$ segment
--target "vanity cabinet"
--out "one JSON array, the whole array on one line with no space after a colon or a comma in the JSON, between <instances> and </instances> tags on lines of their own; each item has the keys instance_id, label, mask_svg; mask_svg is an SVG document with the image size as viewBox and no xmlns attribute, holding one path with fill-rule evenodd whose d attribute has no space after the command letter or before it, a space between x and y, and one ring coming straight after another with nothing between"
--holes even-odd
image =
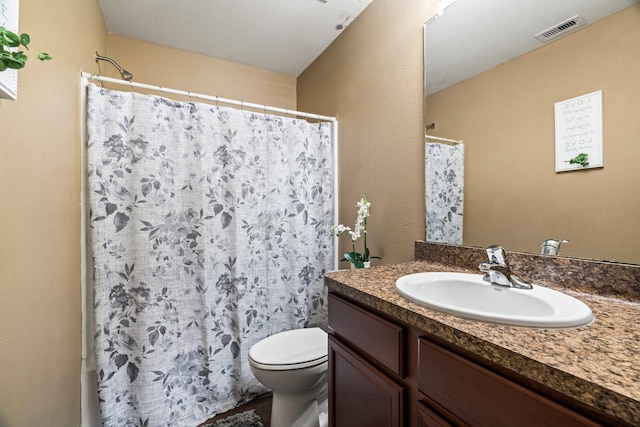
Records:
<instances>
[{"instance_id":1,"label":"vanity cabinet","mask_svg":"<svg viewBox=\"0 0 640 427\"><path fill-rule=\"evenodd\" d=\"M329 298L329 406L330 427L375 427L379 426L400 427L405 426L404 413L406 402L406 387L402 382L404 367L403 361L404 333L403 328L330 293Z\"/></svg>"},{"instance_id":2,"label":"vanity cabinet","mask_svg":"<svg viewBox=\"0 0 640 427\"><path fill-rule=\"evenodd\" d=\"M573 427L617 424L590 408L588 416L583 415L585 408L571 407L571 399L563 398L561 403L533 389L514 373L498 372L485 360L475 357L412 326L386 316L332 291L329 295L329 409L331 427L382 427L505 426Z\"/></svg>"}]
</instances>

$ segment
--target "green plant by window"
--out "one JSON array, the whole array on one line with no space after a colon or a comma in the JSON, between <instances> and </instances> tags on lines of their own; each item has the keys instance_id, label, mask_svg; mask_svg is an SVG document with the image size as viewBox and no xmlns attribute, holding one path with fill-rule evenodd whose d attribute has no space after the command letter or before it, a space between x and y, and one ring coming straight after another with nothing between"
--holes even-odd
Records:
<instances>
[{"instance_id":1,"label":"green plant by window","mask_svg":"<svg viewBox=\"0 0 640 427\"><path fill-rule=\"evenodd\" d=\"M20 69L25 67L28 56L21 50L17 50L14 48L24 47L27 51L30 40L30 36L25 33L19 35L0 26L0 72L4 71L7 69ZM38 59L42 61L53 59L48 53L38 53Z\"/></svg>"}]
</instances>

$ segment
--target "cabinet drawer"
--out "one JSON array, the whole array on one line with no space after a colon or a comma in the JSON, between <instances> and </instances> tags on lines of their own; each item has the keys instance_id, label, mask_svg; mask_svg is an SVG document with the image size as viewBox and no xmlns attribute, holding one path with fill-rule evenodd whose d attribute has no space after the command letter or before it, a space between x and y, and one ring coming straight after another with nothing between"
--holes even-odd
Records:
<instances>
[{"instance_id":1,"label":"cabinet drawer","mask_svg":"<svg viewBox=\"0 0 640 427\"><path fill-rule=\"evenodd\" d=\"M403 347L403 328L395 324L362 309L355 305L333 294L328 294L329 328L336 334L342 337L397 375L403 377L402 351Z\"/></svg>"},{"instance_id":2,"label":"cabinet drawer","mask_svg":"<svg viewBox=\"0 0 640 427\"><path fill-rule=\"evenodd\" d=\"M425 339L420 339L419 348L418 387L420 391L455 415L464 422L474 426L539 426L543 427L598 426L595 422L561 405L479 365L455 354Z\"/></svg>"}]
</instances>

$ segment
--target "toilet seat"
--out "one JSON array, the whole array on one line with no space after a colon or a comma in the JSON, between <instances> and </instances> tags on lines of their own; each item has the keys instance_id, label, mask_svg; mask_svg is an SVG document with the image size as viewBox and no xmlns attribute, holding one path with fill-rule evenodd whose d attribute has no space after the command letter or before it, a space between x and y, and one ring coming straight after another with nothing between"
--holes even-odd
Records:
<instances>
[{"instance_id":1,"label":"toilet seat","mask_svg":"<svg viewBox=\"0 0 640 427\"><path fill-rule=\"evenodd\" d=\"M328 361L328 348L327 333L318 327L291 330L275 334L264 339L252 346L249 351L249 361L256 368L267 370L288 370L301 369L319 365Z\"/></svg>"}]
</instances>

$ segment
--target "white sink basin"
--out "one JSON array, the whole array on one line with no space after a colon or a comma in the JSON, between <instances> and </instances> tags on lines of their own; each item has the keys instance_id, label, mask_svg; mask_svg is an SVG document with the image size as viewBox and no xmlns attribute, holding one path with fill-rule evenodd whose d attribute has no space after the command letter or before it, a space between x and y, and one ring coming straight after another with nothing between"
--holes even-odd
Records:
<instances>
[{"instance_id":1,"label":"white sink basin","mask_svg":"<svg viewBox=\"0 0 640 427\"><path fill-rule=\"evenodd\" d=\"M566 294L544 287L533 285L533 289L519 289L490 284L482 279L483 275L447 272L427 272L407 275L399 278L396 282L396 289L398 293L409 300L434 310L470 319L507 325L540 328L567 328L584 326L594 321L591 309L581 301Z\"/></svg>"}]
</instances>

